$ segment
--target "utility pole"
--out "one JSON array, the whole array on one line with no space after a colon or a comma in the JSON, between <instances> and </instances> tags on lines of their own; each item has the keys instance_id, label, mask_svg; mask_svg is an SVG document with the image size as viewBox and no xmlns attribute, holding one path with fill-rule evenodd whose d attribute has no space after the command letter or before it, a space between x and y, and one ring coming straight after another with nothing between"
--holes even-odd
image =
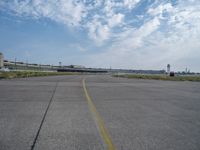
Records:
<instances>
[{"instance_id":1,"label":"utility pole","mask_svg":"<svg viewBox=\"0 0 200 150\"><path fill-rule=\"evenodd\" d=\"M28 60L26 60L26 68L28 71Z\"/></svg>"}]
</instances>

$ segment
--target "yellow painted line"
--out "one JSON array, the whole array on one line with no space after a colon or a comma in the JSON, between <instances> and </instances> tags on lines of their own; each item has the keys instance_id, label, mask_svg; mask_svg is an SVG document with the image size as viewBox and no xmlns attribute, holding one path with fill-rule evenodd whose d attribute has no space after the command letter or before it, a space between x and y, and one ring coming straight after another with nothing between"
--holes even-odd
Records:
<instances>
[{"instance_id":1,"label":"yellow painted line","mask_svg":"<svg viewBox=\"0 0 200 150\"><path fill-rule=\"evenodd\" d=\"M86 98L87 101L89 106L90 110L92 113L98 126L100 134L101 134L101 136L103 139L107 147L107 150L115 150L115 148L112 141L110 136L101 117L96 108L91 98L88 93L86 86L85 79L83 79L82 82L83 87Z\"/></svg>"}]
</instances>

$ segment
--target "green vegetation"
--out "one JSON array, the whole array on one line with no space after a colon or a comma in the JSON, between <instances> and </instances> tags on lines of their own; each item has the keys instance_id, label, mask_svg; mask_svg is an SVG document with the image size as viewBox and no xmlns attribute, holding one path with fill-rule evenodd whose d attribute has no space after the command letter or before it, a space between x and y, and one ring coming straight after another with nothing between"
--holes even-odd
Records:
<instances>
[{"instance_id":1,"label":"green vegetation","mask_svg":"<svg viewBox=\"0 0 200 150\"><path fill-rule=\"evenodd\" d=\"M196 75L192 76L190 75L186 76L188 75L181 76L181 75L173 77L171 77L167 75L153 75L147 74L149 75L145 74L122 74L120 75L112 75L115 77L119 77L133 79L131 78L140 79L146 79L159 80L163 80L178 81L199 81L200 83L200 76L194 76Z\"/></svg>"},{"instance_id":2,"label":"green vegetation","mask_svg":"<svg viewBox=\"0 0 200 150\"><path fill-rule=\"evenodd\" d=\"M76 75L81 73L64 72L42 72L26 71L18 71L14 72L14 71L12 72L0 72L0 79L5 79L20 78L32 77L45 76L49 76L64 75Z\"/></svg>"}]
</instances>

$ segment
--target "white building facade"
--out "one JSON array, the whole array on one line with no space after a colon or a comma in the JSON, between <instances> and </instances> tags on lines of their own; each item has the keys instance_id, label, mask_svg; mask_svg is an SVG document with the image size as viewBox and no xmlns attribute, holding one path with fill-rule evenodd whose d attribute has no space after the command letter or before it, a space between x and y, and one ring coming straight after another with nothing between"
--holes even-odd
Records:
<instances>
[{"instance_id":1,"label":"white building facade","mask_svg":"<svg viewBox=\"0 0 200 150\"><path fill-rule=\"evenodd\" d=\"M3 68L4 66L4 58L2 53L0 53L0 68Z\"/></svg>"}]
</instances>

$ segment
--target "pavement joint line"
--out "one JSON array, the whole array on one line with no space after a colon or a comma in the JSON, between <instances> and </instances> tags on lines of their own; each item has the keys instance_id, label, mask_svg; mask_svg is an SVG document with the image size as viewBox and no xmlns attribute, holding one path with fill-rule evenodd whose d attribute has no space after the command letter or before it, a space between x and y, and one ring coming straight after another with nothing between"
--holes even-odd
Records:
<instances>
[{"instance_id":1,"label":"pavement joint line","mask_svg":"<svg viewBox=\"0 0 200 150\"><path fill-rule=\"evenodd\" d=\"M50 99L44 114L41 122L36 135L32 144L31 149L32 150L34 150L37 140L39 136L41 130L44 122L49 109L54 97L58 84L58 83L57 81L52 95Z\"/></svg>"},{"instance_id":2,"label":"pavement joint line","mask_svg":"<svg viewBox=\"0 0 200 150\"><path fill-rule=\"evenodd\" d=\"M87 89L85 79L83 79L82 82L83 87L86 99L88 103L88 105L90 109L90 110L94 117L96 122L99 129L100 134L107 147L107 150L116 150L111 138L111 137L108 132L108 131L105 126L104 122L102 118L98 112L92 100L92 99L89 94Z\"/></svg>"}]
</instances>

